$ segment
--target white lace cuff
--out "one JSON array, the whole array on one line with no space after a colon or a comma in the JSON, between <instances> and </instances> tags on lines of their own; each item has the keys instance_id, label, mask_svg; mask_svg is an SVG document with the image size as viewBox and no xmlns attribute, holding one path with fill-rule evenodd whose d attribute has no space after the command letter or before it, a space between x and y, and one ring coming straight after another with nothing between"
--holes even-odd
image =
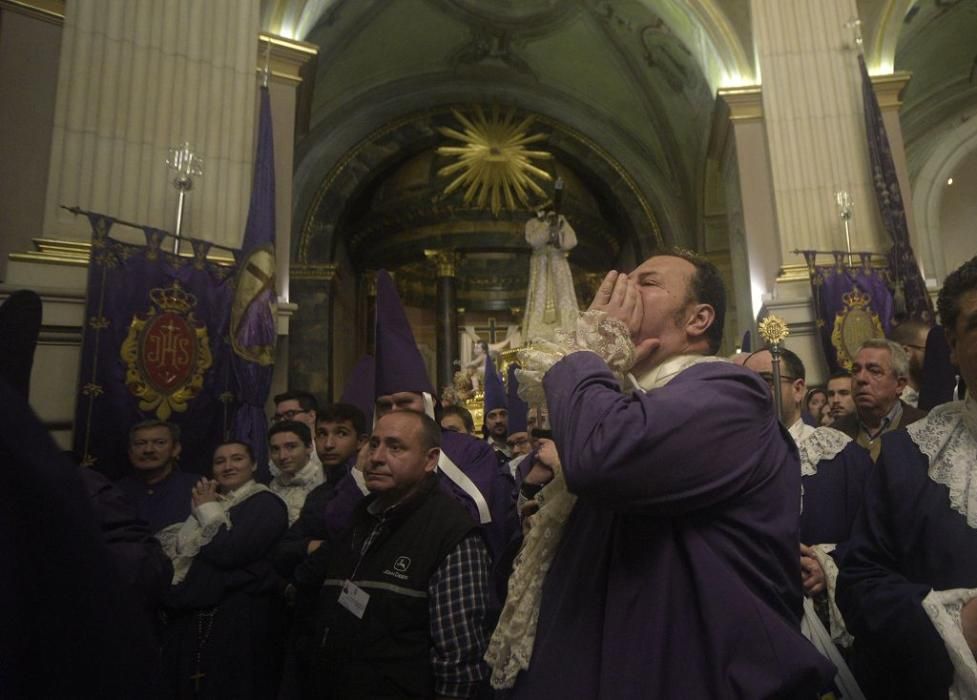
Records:
<instances>
[{"instance_id":1,"label":"white lace cuff","mask_svg":"<svg viewBox=\"0 0 977 700\"><path fill-rule=\"evenodd\" d=\"M945 644L949 656L954 668L954 678L949 695L950 700L977 698L977 662L963 635L961 621L961 609L966 602L977 596L977 588L973 589L954 589L943 591L931 591L922 601L923 607Z\"/></svg>"},{"instance_id":2,"label":"white lace cuff","mask_svg":"<svg viewBox=\"0 0 977 700\"><path fill-rule=\"evenodd\" d=\"M542 385L543 376L557 362L572 353L586 351L598 354L615 374L622 376L633 366L635 349L626 326L623 322L610 318L603 311L589 310L580 313L574 328L556 330L554 341L534 340L517 354L521 369L516 371L519 384L518 394L530 405L543 405L545 401Z\"/></svg>"},{"instance_id":3,"label":"white lace cuff","mask_svg":"<svg viewBox=\"0 0 977 700\"><path fill-rule=\"evenodd\" d=\"M850 647L853 641L853 637L847 630L845 622L841 612L837 606L835 597L839 569L830 554L836 548L836 544L819 544L812 546L813 553L825 575L829 620L829 631L833 642L843 647Z\"/></svg>"}]
</instances>

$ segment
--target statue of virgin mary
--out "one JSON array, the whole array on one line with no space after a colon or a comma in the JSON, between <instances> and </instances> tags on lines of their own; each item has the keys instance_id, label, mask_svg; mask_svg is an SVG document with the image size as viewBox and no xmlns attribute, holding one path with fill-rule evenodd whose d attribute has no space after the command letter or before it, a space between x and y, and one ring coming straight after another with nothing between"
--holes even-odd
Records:
<instances>
[{"instance_id":1,"label":"statue of virgin mary","mask_svg":"<svg viewBox=\"0 0 977 700\"><path fill-rule=\"evenodd\" d=\"M525 237L533 249L530 264L529 288L522 328L522 341L527 343L537 339L553 339L555 330L564 327L571 327L575 324L579 311L571 272L567 259L568 252L578 244L575 232L563 216L550 211L529 220L525 227Z\"/></svg>"}]
</instances>

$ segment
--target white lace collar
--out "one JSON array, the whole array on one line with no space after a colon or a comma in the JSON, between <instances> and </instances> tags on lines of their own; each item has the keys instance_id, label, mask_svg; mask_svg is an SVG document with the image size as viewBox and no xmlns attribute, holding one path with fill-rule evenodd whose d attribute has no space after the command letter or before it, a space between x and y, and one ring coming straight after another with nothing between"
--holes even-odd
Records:
<instances>
[{"instance_id":1,"label":"white lace collar","mask_svg":"<svg viewBox=\"0 0 977 700\"><path fill-rule=\"evenodd\" d=\"M977 455L977 398L971 396L965 401L956 401L937 406L924 418L907 426L906 430L911 439L930 462L928 473L932 481L946 486L949 491L950 507L965 517L969 526L977 530L977 465L974 460Z\"/></svg>"},{"instance_id":2,"label":"white lace collar","mask_svg":"<svg viewBox=\"0 0 977 700\"><path fill-rule=\"evenodd\" d=\"M663 386L683 371L694 365L705 362L727 361L723 358L709 355L678 355L667 360L644 373L639 377L632 374L628 375L635 388L645 392Z\"/></svg>"},{"instance_id":3,"label":"white lace collar","mask_svg":"<svg viewBox=\"0 0 977 700\"><path fill-rule=\"evenodd\" d=\"M812 476L817 474L817 466L820 461L832 459L839 454L852 439L844 433L833 428L823 426L811 430L806 437L802 438L797 442L799 453L802 476Z\"/></svg>"},{"instance_id":4,"label":"white lace collar","mask_svg":"<svg viewBox=\"0 0 977 700\"><path fill-rule=\"evenodd\" d=\"M799 445L804 440L810 436L815 431L815 427L809 425L804 422L802 418L798 418L788 429L788 431L795 443Z\"/></svg>"},{"instance_id":5,"label":"white lace collar","mask_svg":"<svg viewBox=\"0 0 977 700\"><path fill-rule=\"evenodd\" d=\"M321 465L314 463L310 458L309 462L301 469L293 475L280 471L278 475L274 478L274 483L283 487L302 487L312 485L317 485L324 480L323 470Z\"/></svg>"}]
</instances>

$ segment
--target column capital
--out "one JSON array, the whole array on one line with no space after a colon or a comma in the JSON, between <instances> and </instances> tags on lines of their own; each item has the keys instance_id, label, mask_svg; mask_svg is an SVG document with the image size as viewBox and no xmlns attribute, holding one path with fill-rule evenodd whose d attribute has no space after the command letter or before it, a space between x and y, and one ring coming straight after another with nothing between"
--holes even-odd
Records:
<instances>
[{"instance_id":1,"label":"column capital","mask_svg":"<svg viewBox=\"0 0 977 700\"><path fill-rule=\"evenodd\" d=\"M334 263L305 264L301 263L292 263L289 268L290 280L315 280L331 282L336 277L338 266Z\"/></svg>"},{"instance_id":2,"label":"column capital","mask_svg":"<svg viewBox=\"0 0 977 700\"><path fill-rule=\"evenodd\" d=\"M270 56L269 69L271 79L295 85L302 83L302 69L308 63L316 59L318 52L318 46L305 42L291 39L261 31L258 38L257 71L259 75L263 72L266 53L270 49Z\"/></svg>"},{"instance_id":3,"label":"column capital","mask_svg":"<svg viewBox=\"0 0 977 700\"><path fill-rule=\"evenodd\" d=\"M462 257L456 251L450 250L424 250L425 256L437 265L437 277L448 277L452 278L456 276L457 267Z\"/></svg>"},{"instance_id":4,"label":"column capital","mask_svg":"<svg viewBox=\"0 0 977 700\"><path fill-rule=\"evenodd\" d=\"M722 88L718 90L712 120L708 150L709 157L721 162L729 137L729 133L735 124L761 122L764 116L761 85L752 85L733 88Z\"/></svg>"},{"instance_id":5,"label":"column capital","mask_svg":"<svg viewBox=\"0 0 977 700\"><path fill-rule=\"evenodd\" d=\"M897 71L890 74L871 76L872 85L881 109L893 108L897 109L901 107L905 90L912 76L910 71Z\"/></svg>"}]
</instances>

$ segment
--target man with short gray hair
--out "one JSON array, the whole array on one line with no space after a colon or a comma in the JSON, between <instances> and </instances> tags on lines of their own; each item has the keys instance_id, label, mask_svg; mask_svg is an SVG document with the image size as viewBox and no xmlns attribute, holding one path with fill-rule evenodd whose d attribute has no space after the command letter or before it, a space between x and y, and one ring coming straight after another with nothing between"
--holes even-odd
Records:
<instances>
[{"instance_id":1,"label":"man with short gray hair","mask_svg":"<svg viewBox=\"0 0 977 700\"><path fill-rule=\"evenodd\" d=\"M832 425L846 434L871 452L873 461L878 458L881 435L907 426L925 416L926 412L909 406L900 400L900 396L908 381L909 371L909 357L900 344L881 338L873 338L864 342L857 352L852 367L852 386L856 410L855 414Z\"/></svg>"}]
</instances>

